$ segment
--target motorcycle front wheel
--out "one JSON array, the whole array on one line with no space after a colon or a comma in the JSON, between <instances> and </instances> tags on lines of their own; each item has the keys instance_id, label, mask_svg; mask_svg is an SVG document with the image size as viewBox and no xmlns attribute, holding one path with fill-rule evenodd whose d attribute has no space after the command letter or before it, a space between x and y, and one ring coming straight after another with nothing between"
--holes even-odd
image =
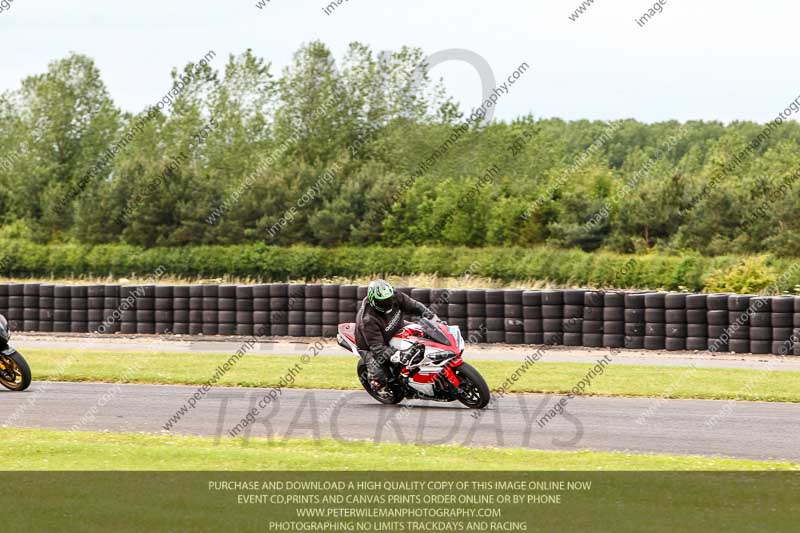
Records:
<instances>
[{"instance_id":1,"label":"motorcycle front wheel","mask_svg":"<svg viewBox=\"0 0 800 533\"><path fill-rule=\"evenodd\" d=\"M484 379L476 369L464 361L462 364L453 369L454 372L461 382L457 394L458 401L470 408L477 409L481 409L487 406L491 398L489 388Z\"/></svg>"},{"instance_id":2,"label":"motorcycle front wheel","mask_svg":"<svg viewBox=\"0 0 800 533\"><path fill-rule=\"evenodd\" d=\"M0 355L0 384L13 391L22 391L28 388L31 382L31 372L27 363L20 353L15 351L9 355Z\"/></svg>"},{"instance_id":3,"label":"motorcycle front wheel","mask_svg":"<svg viewBox=\"0 0 800 533\"><path fill-rule=\"evenodd\" d=\"M357 367L357 371L359 379L363 387L374 399L383 404L391 405L392 404L396 404L403 400L403 394L400 386L396 385L387 386L384 391L378 392L373 389L370 383L367 367L365 363L362 360Z\"/></svg>"}]
</instances>

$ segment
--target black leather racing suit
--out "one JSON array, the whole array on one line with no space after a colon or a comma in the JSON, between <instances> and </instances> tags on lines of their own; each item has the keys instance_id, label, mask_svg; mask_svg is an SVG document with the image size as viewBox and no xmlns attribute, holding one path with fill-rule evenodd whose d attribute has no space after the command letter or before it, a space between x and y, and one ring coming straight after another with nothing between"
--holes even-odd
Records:
<instances>
[{"instance_id":1,"label":"black leather racing suit","mask_svg":"<svg viewBox=\"0 0 800 533\"><path fill-rule=\"evenodd\" d=\"M389 341L403 326L403 312L418 315L432 316L432 312L423 304L400 292L396 292L392 307L387 313L382 313L373 308L365 298L362 302L356 318L356 342L359 349L367 352L365 357L371 380L383 381L387 380L389 360L395 351L389 345Z\"/></svg>"}]
</instances>

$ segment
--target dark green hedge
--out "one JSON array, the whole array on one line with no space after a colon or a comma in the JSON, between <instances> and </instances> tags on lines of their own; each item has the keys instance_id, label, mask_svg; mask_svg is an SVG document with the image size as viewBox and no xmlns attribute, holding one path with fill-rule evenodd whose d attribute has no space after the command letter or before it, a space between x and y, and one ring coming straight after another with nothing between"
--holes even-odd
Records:
<instances>
[{"instance_id":1,"label":"dark green hedge","mask_svg":"<svg viewBox=\"0 0 800 533\"><path fill-rule=\"evenodd\" d=\"M161 266L167 276L195 278L228 276L266 281L274 281L341 277L350 278L377 275L434 274L449 277L461 277L466 273L508 282L531 280L547 281L566 286L638 288L699 291L704 290L758 291L777 283L781 291L793 292L800 281L800 263L767 257L743 258L728 256L710 258L697 255L676 256L663 254L627 255L546 248L384 247L376 246L325 248L298 246L286 248L262 245L208 246L142 249L125 245L43 245L22 241L0 241L0 268L5 275L13 277L59 277L148 276Z\"/></svg>"}]
</instances>

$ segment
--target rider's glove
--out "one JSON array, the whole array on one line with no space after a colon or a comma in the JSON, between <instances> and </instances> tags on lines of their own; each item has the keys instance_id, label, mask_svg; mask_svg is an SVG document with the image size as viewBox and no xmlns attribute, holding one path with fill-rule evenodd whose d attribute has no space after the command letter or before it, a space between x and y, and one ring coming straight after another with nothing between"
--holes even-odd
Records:
<instances>
[{"instance_id":1,"label":"rider's glove","mask_svg":"<svg viewBox=\"0 0 800 533\"><path fill-rule=\"evenodd\" d=\"M411 347L406 350L396 352L392 355L390 360L394 363L398 363L403 365L407 365L420 351L420 347L415 345Z\"/></svg>"}]
</instances>

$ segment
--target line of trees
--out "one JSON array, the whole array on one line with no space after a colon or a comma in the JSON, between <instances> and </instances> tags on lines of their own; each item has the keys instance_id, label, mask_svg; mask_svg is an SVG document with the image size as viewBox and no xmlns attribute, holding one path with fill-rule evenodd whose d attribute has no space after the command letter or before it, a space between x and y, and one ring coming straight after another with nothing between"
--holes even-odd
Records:
<instances>
[{"instance_id":1,"label":"line of trees","mask_svg":"<svg viewBox=\"0 0 800 533\"><path fill-rule=\"evenodd\" d=\"M0 235L39 242L124 243L143 247L247 243L337 245L370 243L387 245L550 246L635 252L654 248L715 254L768 252L799 256L800 124L785 122L764 136L764 126L750 122L723 123L698 121L645 124L632 120L609 123L525 117L509 122L464 126L471 110L461 110L427 72L421 79L412 74L425 57L420 49L404 48L388 56L355 42L338 62L323 43L313 42L298 49L291 65L276 74L269 63L249 51L201 66L192 64L172 71L165 93L189 72L193 78L169 107L132 114L116 106L91 58L76 53L51 63L47 72L24 79L18 89L0 95ZM278 232L268 232L309 189L316 192ZM707 185L749 145L755 148L716 184ZM108 150L136 124L142 125L110 159ZM481 182L488 168L496 169L490 184Z\"/></svg>"}]
</instances>

